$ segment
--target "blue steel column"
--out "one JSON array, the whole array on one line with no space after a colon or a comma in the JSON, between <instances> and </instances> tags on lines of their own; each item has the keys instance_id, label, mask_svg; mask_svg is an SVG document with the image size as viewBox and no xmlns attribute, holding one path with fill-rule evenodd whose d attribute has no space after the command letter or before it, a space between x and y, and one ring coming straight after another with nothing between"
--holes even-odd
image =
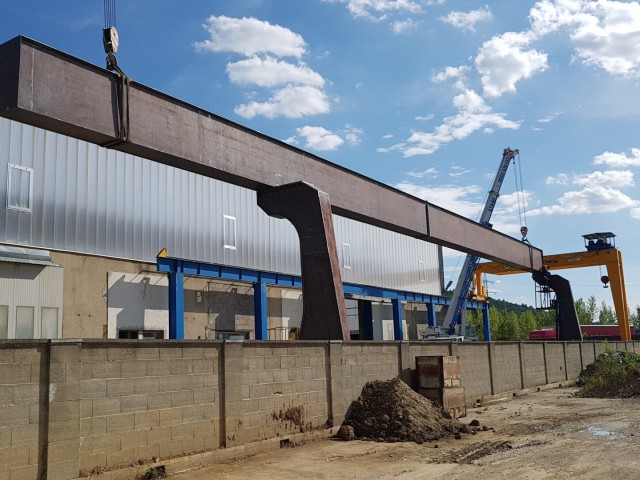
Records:
<instances>
[{"instance_id":1,"label":"blue steel column","mask_svg":"<svg viewBox=\"0 0 640 480\"><path fill-rule=\"evenodd\" d=\"M402 323L403 319L402 310L402 303L400 299L392 299L393 320L394 332L394 340L403 340L403 332Z\"/></svg>"},{"instance_id":2,"label":"blue steel column","mask_svg":"<svg viewBox=\"0 0 640 480\"><path fill-rule=\"evenodd\" d=\"M490 315L489 312L489 305L486 305L482 310L483 321L484 339L486 341L491 341Z\"/></svg>"},{"instance_id":3,"label":"blue steel column","mask_svg":"<svg viewBox=\"0 0 640 480\"><path fill-rule=\"evenodd\" d=\"M374 340L373 325L373 315L372 302L368 300L361 300L360 304L362 308L363 332L362 337L363 340Z\"/></svg>"},{"instance_id":4,"label":"blue steel column","mask_svg":"<svg viewBox=\"0 0 640 480\"><path fill-rule=\"evenodd\" d=\"M254 293L254 304L255 326L255 340L268 340L268 333L267 328L268 324L267 309L267 284L262 282L253 283Z\"/></svg>"},{"instance_id":5,"label":"blue steel column","mask_svg":"<svg viewBox=\"0 0 640 480\"><path fill-rule=\"evenodd\" d=\"M183 274L179 272L171 272L168 274L169 286L169 339L184 339L184 285Z\"/></svg>"},{"instance_id":6,"label":"blue steel column","mask_svg":"<svg viewBox=\"0 0 640 480\"><path fill-rule=\"evenodd\" d=\"M427 316L428 324L430 327L434 327L437 325L436 316L436 305L433 303L428 303L426 304L427 308Z\"/></svg>"}]
</instances>

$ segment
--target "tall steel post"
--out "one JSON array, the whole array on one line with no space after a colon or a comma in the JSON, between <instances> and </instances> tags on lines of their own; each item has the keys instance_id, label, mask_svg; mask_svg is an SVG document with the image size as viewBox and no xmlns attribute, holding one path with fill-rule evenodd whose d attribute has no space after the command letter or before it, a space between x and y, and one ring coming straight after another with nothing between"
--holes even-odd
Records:
<instances>
[{"instance_id":1,"label":"tall steel post","mask_svg":"<svg viewBox=\"0 0 640 480\"><path fill-rule=\"evenodd\" d=\"M184 339L184 278L182 272L172 272L168 274L169 286L169 339Z\"/></svg>"},{"instance_id":2,"label":"tall steel post","mask_svg":"<svg viewBox=\"0 0 640 480\"><path fill-rule=\"evenodd\" d=\"M403 340L403 318L402 303L400 299L392 299L393 320L394 334L394 340Z\"/></svg>"},{"instance_id":3,"label":"tall steel post","mask_svg":"<svg viewBox=\"0 0 640 480\"><path fill-rule=\"evenodd\" d=\"M255 340L268 340L268 333L267 328L268 324L267 305L267 284L262 282L253 283L254 293L254 304L255 326Z\"/></svg>"}]
</instances>

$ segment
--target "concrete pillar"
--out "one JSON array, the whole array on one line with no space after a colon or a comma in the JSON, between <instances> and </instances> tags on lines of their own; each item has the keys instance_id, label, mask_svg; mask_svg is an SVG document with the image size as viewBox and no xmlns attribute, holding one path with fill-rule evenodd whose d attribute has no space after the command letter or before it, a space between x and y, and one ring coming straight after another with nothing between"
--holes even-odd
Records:
<instances>
[{"instance_id":1,"label":"concrete pillar","mask_svg":"<svg viewBox=\"0 0 640 480\"><path fill-rule=\"evenodd\" d=\"M255 340L268 340L268 333L267 328L268 324L267 307L267 286L264 282L253 283L254 293L254 304L255 326Z\"/></svg>"},{"instance_id":2,"label":"concrete pillar","mask_svg":"<svg viewBox=\"0 0 640 480\"><path fill-rule=\"evenodd\" d=\"M258 191L258 204L268 215L288 219L296 229L300 240L303 293L303 315L301 329L301 340L350 340L350 335L346 313L342 283L333 227L331 206L328 195L305 182L296 183L273 187Z\"/></svg>"},{"instance_id":3,"label":"concrete pillar","mask_svg":"<svg viewBox=\"0 0 640 480\"><path fill-rule=\"evenodd\" d=\"M401 300L397 299L392 299L393 320L394 334L394 340L403 340L403 309Z\"/></svg>"},{"instance_id":4,"label":"concrete pillar","mask_svg":"<svg viewBox=\"0 0 640 480\"><path fill-rule=\"evenodd\" d=\"M169 339L184 339L184 278L182 272L172 272L168 274L169 286Z\"/></svg>"},{"instance_id":5,"label":"concrete pillar","mask_svg":"<svg viewBox=\"0 0 640 480\"><path fill-rule=\"evenodd\" d=\"M330 377L327 382L328 390L327 388L328 398L329 416L332 420L334 426L340 426L344 420L347 408L344 398L344 391L342 369L342 342L336 341L330 341L328 344L328 355L329 373Z\"/></svg>"},{"instance_id":6,"label":"concrete pillar","mask_svg":"<svg viewBox=\"0 0 640 480\"><path fill-rule=\"evenodd\" d=\"M223 371L224 379L222 395L223 413L220 424L222 430L224 445L227 448L241 444L240 431L243 424L242 385L243 373L242 342L232 341L225 341L223 345Z\"/></svg>"},{"instance_id":7,"label":"concrete pillar","mask_svg":"<svg viewBox=\"0 0 640 480\"><path fill-rule=\"evenodd\" d=\"M406 384L415 389L416 388L416 384L414 376L412 373L414 365L410 353L410 344L406 341L399 342L399 344L400 377Z\"/></svg>"},{"instance_id":8,"label":"concrete pillar","mask_svg":"<svg viewBox=\"0 0 640 480\"><path fill-rule=\"evenodd\" d=\"M48 424L46 464L46 480L65 480L78 478L80 467L80 414L82 370L81 365L81 344L76 341L53 340L50 346Z\"/></svg>"}]
</instances>

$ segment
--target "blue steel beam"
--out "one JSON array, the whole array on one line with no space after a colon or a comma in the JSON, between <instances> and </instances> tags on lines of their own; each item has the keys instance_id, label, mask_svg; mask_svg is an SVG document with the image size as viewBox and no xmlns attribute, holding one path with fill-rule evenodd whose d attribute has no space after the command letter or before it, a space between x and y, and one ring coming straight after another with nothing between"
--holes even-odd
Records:
<instances>
[{"instance_id":1,"label":"blue steel beam","mask_svg":"<svg viewBox=\"0 0 640 480\"><path fill-rule=\"evenodd\" d=\"M260 271L187 260L163 256L157 256L157 271L169 274L169 300L170 338L184 338L184 321L176 321L184 318L184 306L183 275L190 275L216 279L221 279L251 283L255 285L264 285L266 298L266 285L302 288L302 277L292 275ZM450 298L434 295L388 289L378 287L344 283L343 288L345 296L360 296L387 299L391 299L394 304L394 335L396 339L402 339L402 327L396 325L396 307L405 301L428 304L427 312L429 325L435 325L435 305L450 305ZM468 300L467 304L468 308L483 310L485 340L490 340L490 330L488 303ZM264 335L263 339L267 339L266 299L262 310L258 310L256 304L256 340L259 335ZM401 307L399 311L400 323L402 320ZM178 273L181 281L176 280ZM172 331L172 321L174 326ZM365 339L367 334L365 330Z\"/></svg>"},{"instance_id":2,"label":"blue steel beam","mask_svg":"<svg viewBox=\"0 0 640 480\"><path fill-rule=\"evenodd\" d=\"M394 334L394 340L403 340L403 315L402 300L395 298L397 299L392 299L393 322Z\"/></svg>"},{"instance_id":3,"label":"blue steel beam","mask_svg":"<svg viewBox=\"0 0 640 480\"><path fill-rule=\"evenodd\" d=\"M268 340L267 323L268 325L267 306L267 284L262 282L253 283L254 293L254 304L255 326L255 340Z\"/></svg>"}]
</instances>

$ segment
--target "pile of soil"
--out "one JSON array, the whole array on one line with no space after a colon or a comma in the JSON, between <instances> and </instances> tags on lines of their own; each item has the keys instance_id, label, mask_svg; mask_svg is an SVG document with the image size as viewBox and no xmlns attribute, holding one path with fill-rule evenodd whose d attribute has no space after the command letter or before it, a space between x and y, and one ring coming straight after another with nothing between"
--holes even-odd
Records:
<instances>
[{"instance_id":1,"label":"pile of soil","mask_svg":"<svg viewBox=\"0 0 640 480\"><path fill-rule=\"evenodd\" d=\"M444 410L413 390L402 381L398 378L387 381L372 381L365 385L357 401L353 402L347 414L341 430L351 432L360 440L369 440L381 442L402 442L409 441L419 443L428 442L451 437L459 437L461 433L470 433L469 428L449 416Z\"/></svg>"},{"instance_id":2,"label":"pile of soil","mask_svg":"<svg viewBox=\"0 0 640 480\"><path fill-rule=\"evenodd\" d=\"M576 396L596 398L621 398L640 397L640 355L629 352L611 351L600 354L596 361L586 367L580 374L577 384L581 388Z\"/></svg>"}]
</instances>

